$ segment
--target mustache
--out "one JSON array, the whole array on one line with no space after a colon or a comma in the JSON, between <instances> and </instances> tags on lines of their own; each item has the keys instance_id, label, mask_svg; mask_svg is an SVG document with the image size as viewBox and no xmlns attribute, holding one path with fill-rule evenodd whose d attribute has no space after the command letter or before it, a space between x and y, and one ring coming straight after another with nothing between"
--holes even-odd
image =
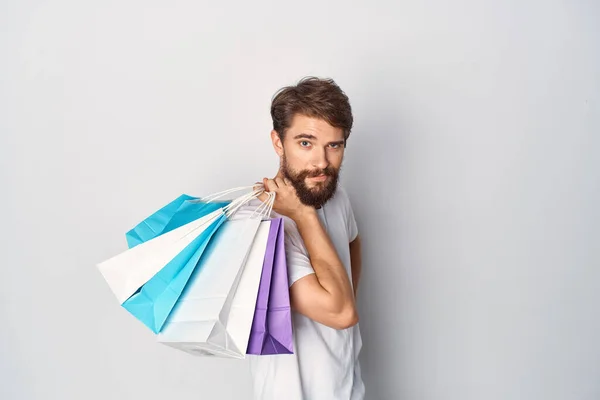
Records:
<instances>
[{"instance_id":1,"label":"mustache","mask_svg":"<svg viewBox=\"0 0 600 400\"><path fill-rule=\"evenodd\" d=\"M334 169L330 167L326 167L325 169L321 169L312 171L306 170L301 173L301 177L304 178L309 178L318 177L323 175L328 176L332 176L336 173Z\"/></svg>"}]
</instances>

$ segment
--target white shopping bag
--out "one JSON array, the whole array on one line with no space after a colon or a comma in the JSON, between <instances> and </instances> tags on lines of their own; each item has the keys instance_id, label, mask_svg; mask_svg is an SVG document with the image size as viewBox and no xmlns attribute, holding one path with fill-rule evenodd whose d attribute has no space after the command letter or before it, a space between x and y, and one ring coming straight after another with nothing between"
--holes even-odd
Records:
<instances>
[{"instance_id":1,"label":"white shopping bag","mask_svg":"<svg viewBox=\"0 0 600 400\"><path fill-rule=\"evenodd\" d=\"M158 337L160 342L195 355L210 355L234 358L244 358L250 334L258 292L263 262L267 244L270 222L257 219L227 220L215 236L201 259L195 272Z\"/></svg>"},{"instance_id":2,"label":"white shopping bag","mask_svg":"<svg viewBox=\"0 0 600 400\"><path fill-rule=\"evenodd\" d=\"M244 358L246 353L249 341L258 295L270 229L271 221L262 221L245 264L239 284L236 289L230 309L226 324L226 328L237 349L241 349L241 354L235 351L231 354L237 358ZM226 315L227 306L223 309Z\"/></svg>"},{"instance_id":3,"label":"white shopping bag","mask_svg":"<svg viewBox=\"0 0 600 400\"><path fill-rule=\"evenodd\" d=\"M199 236L218 218L223 215L224 210L220 208L205 216L125 251L97 265L101 273L120 303L124 302L141 287Z\"/></svg>"}]
</instances>

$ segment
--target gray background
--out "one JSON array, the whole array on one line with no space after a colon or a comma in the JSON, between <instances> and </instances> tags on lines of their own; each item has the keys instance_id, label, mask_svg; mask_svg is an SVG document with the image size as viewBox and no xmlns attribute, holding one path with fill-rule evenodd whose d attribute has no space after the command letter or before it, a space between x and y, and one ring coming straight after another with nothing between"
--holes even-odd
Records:
<instances>
[{"instance_id":1,"label":"gray background","mask_svg":"<svg viewBox=\"0 0 600 400\"><path fill-rule=\"evenodd\" d=\"M356 120L346 156L343 180L353 202L364 241L364 276L359 300L364 346L363 360L368 399L447 400L600 400L600 243L600 138L600 4L595 1L370 1L350 6L347 1L262 1L228 3L184 1L10 1L0 3L0 209L2 213L0 268L0 399L248 399L250 379L245 362L193 357L156 343L151 333L119 307L94 265L125 249L124 232L149 213L180 194L201 195L249 183L274 174L278 164L269 140L271 95L279 88L309 74L334 77L351 98Z\"/></svg>"}]
</instances>

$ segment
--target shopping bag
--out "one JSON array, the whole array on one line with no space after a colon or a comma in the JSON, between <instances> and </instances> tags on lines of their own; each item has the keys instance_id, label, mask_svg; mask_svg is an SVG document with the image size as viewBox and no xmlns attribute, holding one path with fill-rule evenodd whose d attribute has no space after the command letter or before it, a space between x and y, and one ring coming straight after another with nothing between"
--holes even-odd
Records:
<instances>
[{"instance_id":1,"label":"shopping bag","mask_svg":"<svg viewBox=\"0 0 600 400\"><path fill-rule=\"evenodd\" d=\"M223 215L223 209L218 209L207 215L169 232L142 243L96 265L121 305L178 255L191 245L198 237L207 238L201 235L217 220Z\"/></svg>"},{"instance_id":2,"label":"shopping bag","mask_svg":"<svg viewBox=\"0 0 600 400\"><path fill-rule=\"evenodd\" d=\"M245 358L246 351L250 337L252 324L258 295L263 263L266 251L271 221L262 221L243 269L240 281L235 291L225 326L226 331L228 332L235 346L230 349L227 343L223 344L212 340L209 343L226 351L235 358ZM227 314L228 303L227 302L221 315L225 317Z\"/></svg>"},{"instance_id":3,"label":"shopping bag","mask_svg":"<svg viewBox=\"0 0 600 400\"><path fill-rule=\"evenodd\" d=\"M269 232L270 221L261 221L260 217L238 220L229 220L224 223L209 245L187 287L174 308L158 338L163 344L197 355L207 355L236 358L245 358L258 292ZM262 215L264 219L271 211Z\"/></svg>"},{"instance_id":4,"label":"shopping bag","mask_svg":"<svg viewBox=\"0 0 600 400\"><path fill-rule=\"evenodd\" d=\"M214 234L233 212L247 202L257 197L263 190L255 189L252 193L239 197L211 213L177 228L175 223L173 229L145 242L139 244L99 266L105 277L115 275L116 286L126 286L127 290L120 288L118 295L123 307L156 333L160 331L177 300L183 291L200 258ZM163 232L170 229L169 224L177 215L184 216L183 223L189 221L188 213L177 213L167 223ZM200 209L196 207L197 215L205 215L206 207ZM190 204L203 201L208 202L207 198L200 200L189 200ZM131 275L130 271L137 272L132 280L127 278ZM246 188L237 188L222 193L240 190ZM213 195L211 201L220 196ZM107 275L106 270L114 273ZM133 289L134 293L126 297Z\"/></svg>"},{"instance_id":5,"label":"shopping bag","mask_svg":"<svg viewBox=\"0 0 600 400\"><path fill-rule=\"evenodd\" d=\"M206 247L214 234L226 220L225 214L221 214L216 220L182 251L178 254L134 294L121 305L154 332L159 333L186 285Z\"/></svg>"},{"instance_id":6,"label":"shopping bag","mask_svg":"<svg viewBox=\"0 0 600 400\"><path fill-rule=\"evenodd\" d=\"M284 222L282 218L272 219L263 267L258 296L247 353L256 355L293 354L292 323L285 249Z\"/></svg>"},{"instance_id":7,"label":"shopping bag","mask_svg":"<svg viewBox=\"0 0 600 400\"><path fill-rule=\"evenodd\" d=\"M136 225L136 226L126 233L126 238L129 249L167 232L191 222L227 205L230 202L203 202L198 198L183 194L160 209Z\"/></svg>"}]
</instances>

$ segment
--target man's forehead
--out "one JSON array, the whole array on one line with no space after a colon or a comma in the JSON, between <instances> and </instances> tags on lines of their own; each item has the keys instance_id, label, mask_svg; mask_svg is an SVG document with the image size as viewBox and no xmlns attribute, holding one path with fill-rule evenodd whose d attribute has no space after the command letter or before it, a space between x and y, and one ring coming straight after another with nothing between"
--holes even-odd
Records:
<instances>
[{"instance_id":1,"label":"man's forehead","mask_svg":"<svg viewBox=\"0 0 600 400\"><path fill-rule=\"evenodd\" d=\"M292 123L288 131L293 136L304 134L314 136L315 139L330 140L343 140L343 130L333 126L323 119L298 114L293 117Z\"/></svg>"}]
</instances>

